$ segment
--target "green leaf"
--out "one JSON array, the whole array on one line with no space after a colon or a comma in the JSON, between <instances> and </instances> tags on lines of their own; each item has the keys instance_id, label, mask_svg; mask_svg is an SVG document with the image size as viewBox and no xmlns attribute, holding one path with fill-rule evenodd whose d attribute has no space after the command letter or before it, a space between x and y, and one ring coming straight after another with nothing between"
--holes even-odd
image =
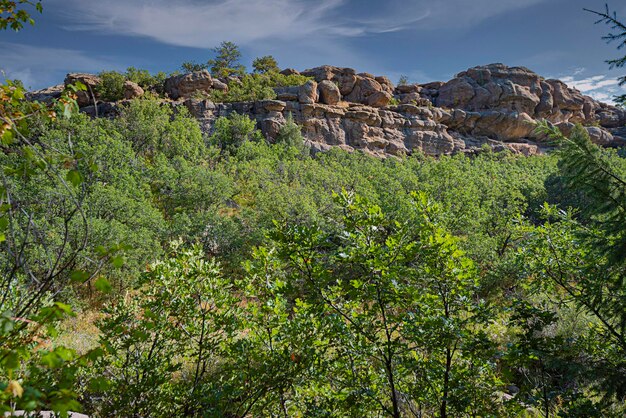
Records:
<instances>
[{"instance_id":1,"label":"green leaf","mask_svg":"<svg viewBox=\"0 0 626 418\"><path fill-rule=\"evenodd\" d=\"M3 367L4 368L8 370L13 370L19 367L20 362L20 358L17 352L15 351L11 351L9 352L4 354L4 358L3 358L1 363Z\"/></svg>"},{"instance_id":2,"label":"green leaf","mask_svg":"<svg viewBox=\"0 0 626 418\"><path fill-rule=\"evenodd\" d=\"M71 271L70 277L71 281L76 282L83 282L89 279L90 275L90 274L84 271L80 270L76 270L72 272Z\"/></svg>"},{"instance_id":3,"label":"green leaf","mask_svg":"<svg viewBox=\"0 0 626 418\"><path fill-rule=\"evenodd\" d=\"M123 257L121 256L116 256L111 259L111 264L116 268L121 268L124 264L125 261Z\"/></svg>"},{"instance_id":4,"label":"green leaf","mask_svg":"<svg viewBox=\"0 0 626 418\"><path fill-rule=\"evenodd\" d=\"M73 310L72 309L69 305L59 302L55 302L55 306L64 313L68 315L72 315L73 314Z\"/></svg>"},{"instance_id":5,"label":"green leaf","mask_svg":"<svg viewBox=\"0 0 626 418\"><path fill-rule=\"evenodd\" d=\"M94 287L99 291L104 293L108 293L112 291L112 287L109 281L103 277L99 277L94 283Z\"/></svg>"},{"instance_id":6,"label":"green leaf","mask_svg":"<svg viewBox=\"0 0 626 418\"><path fill-rule=\"evenodd\" d=\"M3 145L9 145L13 143L15 136L14 132L10 129L8 129L2 134L1 141Z\"/></svg>"},{"instance_id":7,"label":"green leaf","mask_svg":"<svg viewBox=\"0 0 626 418\"><path fill-rule=\"evenodd\" d=\"M69 170L66 176L66 179L75 186L79 186L82 182L83 180L82 176L78 170Z\"/></svg>"}]
</instances>

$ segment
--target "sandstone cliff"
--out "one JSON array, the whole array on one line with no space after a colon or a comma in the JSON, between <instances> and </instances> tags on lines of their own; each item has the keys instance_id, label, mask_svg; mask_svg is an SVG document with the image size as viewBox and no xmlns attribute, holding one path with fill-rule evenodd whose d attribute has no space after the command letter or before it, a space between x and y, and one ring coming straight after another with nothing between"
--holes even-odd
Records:
<instances>
[{"instance_id":1,"label":"sandstone cliff","mask_svg":"<svg viewBox=\"0 0 626 418\"><path fill-rule=\"evenodd\" d=\"M594 142L604 146L626 146L626 111L594 100L558 80L547 80L523 67L508 67L502 64L492 64L463 71L450 81L395 86L385 77L357 72L353 69L324 66L303 71L311 80L299 87L276 88L276 100L232 103L216 103L191 97L196 91L228 90L228 83L238 80L214 80L206 71L173 77L165 82L164 90L173 105L185 105L199 121L205 131L210 132L217 118L235 112L246 114L255 119L268 140L273 140L289 114L302 126L303 136L316 152L337 146L347 150L359 150L378 156L408 154L418 150L430 155L437 155L476 151L486 144L495 149L506 149L527 155L538 153L547 146L545 139L534 133L534 122L545 118L567 134L576 123L584 124ZM95 107L89 97L81 97L80 104L85 106L83 110L94 115L104 116L115 113L118 104L100 103ZM92 75L71 73L65 81L82 80L91 88L98 83ZM55 89L31 93L32 98L41 99ZM128 86L129 98L141 94L132 86ZM294 74L298 71L287 69L284 74Z\"/></svg>"}]
</instances>

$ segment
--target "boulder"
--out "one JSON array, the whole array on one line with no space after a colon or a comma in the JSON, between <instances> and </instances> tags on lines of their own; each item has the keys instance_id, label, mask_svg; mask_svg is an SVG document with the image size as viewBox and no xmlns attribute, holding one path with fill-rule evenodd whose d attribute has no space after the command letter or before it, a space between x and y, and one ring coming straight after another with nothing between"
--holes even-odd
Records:
<instances>
[{"instance_id":1,"label":"boulder","mask_svg":"<svg viewBox=\"0 0 626 418\"><path fill-rule=\"evenodd\" d=\"M329 80L324 80L318 83L318 87L319 99L321 103L328 105L336 105L341 99L341 94L338 86L333 82Z\"/></svg>"},{"instance_id":2,"label":"boulder","mask_svg":"<svg viewBox=\"0 0 626 418\"><path fill-rule=\"evenodd\" d=\"M281 71L280 74L287 76L294 75L300 75L300 73L296 70L292 68L288 68Z\"/></svg>"},{"instance_id":3,"label":"boulder","mask_svg":"<svg viewBox=\"0 0 626 418\"><path fill-rule=\"evenodd\" d=\"M216 105L212 101L208 100L203 100L199 99L189 98L184 101L184 106L188 109L190 114L196 118L201 119L212 118L216 110Z\"/></svg>"},{"instance_id":4,"label":"boulder","mask_svg":"<svg viewBox=\"0 0 626 418\"><path fill-rule=\"evenodd\" d=\"M463 78L455 78L443 85L439 90L435 104L439 107L455 108L459 107L460 108L469 110L469 103L475 95L475 90L473 85L467 80Z\"/></svg>"},{"instance_id":5,"label":"boulder","mask_svg":"<svg viewBox=\"0 0 626 418\"><path fill-rule=\"evenodd\" d=\"M287 104L283 101L275 100L266 100L259 102L260 106L269 112L281 112L285 109L286 105Z\"/></svg>"},{"instance_id":6,"label":"boulder","mask_svg":"<svg viewBox=\"0 0 626 418\"><path fill-rule=\"evenodd\" d=\"M229 89L228 85L224 82L220 81L222 80L213 79L212 82L212 86L211 88L213 89L222 91L227 92L229 91Z\"/></svg>"},{"instance_id":7,"label":"boulder","mask_svg":"<svg viewBox=\"0 0 626 418\"><path fill-rule=\"evenodd\" d=\"M379 77L375 77L375 80L382 86L383 90L393 95L394 90L394 86L392 82L385 76L377 76Z\"/></svg>"},{"instance_id":8,"label":"boulder","mask_svg":"<svg viewBox=\"0 0 626 418\"><path fill-rule=\"evenodd\" d=\"M102 80L96 75L84 73L69 73L64 80L64 85L66 86L80 82L86 86L87 91L77 91L77 102L80 107L96 104L94 102L98 100L99 96L97 89Z\"/></svg>"},{"instance_id":9,"label":"boulder","mask_svg":"<svg viewBox=\"0 0 626 418\"><path fill-rule=\"evenodd\" d=\"M398 85L395 90L400 94L419 93L422 88L417 84L401 84L403 85Z\"/></svg>"},{"instance_id":10,"label":"boulder","mask_svg":"<svg viewBox=\"0 0 626 418\"><path fill-rule=\"evenodd\" d=\"M317 102L318 98L317 86L317 82L313 81L314 80L310 80L306 82L306 83L299 87L298 96L298 102L306 104L313 104Z\"/></svg>"},{"instance_id":11,"label":"boulder","mask_svg":"<svg viewBox=\"0 0 626 418\"><path fill-rule=\"evenodd\" d=\"M303 71L301 74L305 76L314 78L318 83L325 80L328 80L336 82L339 88L341 95L345 96L351 93L355 85L357 78L355 69L349 68L342 68L325 65L326 66L317 67Z\"/></svg>"},{"instance_id":12,"label":"boulder","mask_svg":"<svg viewBox=\"0 0 626 418\"><path fill-rule=\"evenodd\" d=\"M502 64L492 64L472 68L460 73L451 80L439 86L435 83L421 86L420 96L431 99L437 106L480 112L490 110L506 113L525 113L535 120L546 119L553 123L582 123L587 124L598 123L605 128L619 127L626 123L626 112L613 106L600 103L557 80L546 80L524 67L508 67ZM408 94L399 87L395 90L400 94ZM605 135L597 141L608 140Z\"/></svg>"},{"instance_id":13,"label":"boulder","mask_svg":"<svg viewBox=\"0 0 626 418\"><path fill-rule=\"evenodd\" d=\"M368 104L368 97L373 94L379 92L383 91L382 85L373 78L364 77L359 75L360 76L356 76L356 81L353 89L350 94L344 97L345 100L356 103Z\"/></svg>"},{"instance_id":14,"label":"boulder","mask_svg":"<svg viewBox=\"0 0 626 418\"><path fill-rule=\"evenodd\" d=\"M389 92L385 91L379 91L372 94L367 97L367 105L374 107L384 107L388 105L392 98L392 96Z\"/></svg>"},{"instance_id":15,"label":"boulder","mask_svg":"<svg viewBox=\"0 0 626 418\"><path fill-rule=\"evenodd\" d=\"M124 99L128 100L140 97L144 94L144 90L137 84L131 81L126 81L124 82L123 91Z\"/></svg>"},{"instance_id":16,"label":"boulder","mask_svg":"<svg viewBox=\"0 0 626 418\"><path fill-rule=\"evenodd\" d=\"M299 96L299 90L300 90L299 86L289 86L285 87L278 87L273 89L276 94L276 99L284 101L297 101Z\"/></svg>"},{"instance_id":17,"label":"boulder","mask_svg":"<svg viewBox=\"0 0 626 418\"><path fill-rule=\"evenodd\" d=\"M614 142L614 138L612 134L606 130L600 127L594 126L585 127L585 129L589 135L591 141L596 144L602 146L609 146ZM569 136L576 125L570 122L563 122L556 125L559 129L565 136Z\"/></svg>"},{"instance_id":18,"label":"boulder","mask_svg":"<svg viewBox=\"0 0 626 418\"><path fill-rule=\"evenodd\" d=\"M175 100L191 96L194 92L201 91L208 92L214 84L210 74L207 70L203 70L181 75L173 76L165 80L164 87L164 91L171 98Z\"/></svg>"}]
</instances>

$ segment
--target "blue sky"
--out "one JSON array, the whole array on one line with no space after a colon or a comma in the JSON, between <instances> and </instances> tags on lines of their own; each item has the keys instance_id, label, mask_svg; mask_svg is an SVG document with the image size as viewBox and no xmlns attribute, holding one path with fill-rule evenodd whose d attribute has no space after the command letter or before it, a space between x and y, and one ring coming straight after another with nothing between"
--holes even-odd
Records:
<instances>
[{"instance_id":1,"label":"blue sky","mask_svg":"<svg viewBox=\"0 0 626 418\"><path fill-rule=\"evenodd\" d=\"M303 69L324 64L352 67L360 71L389 76L394 82L403 74L416 83L447 79L469 67L496 62L514 66L523 65L544 76L559 78L587 94L607 102L613 94L626 94L626 87L618 87L615 79L626 71L610 70L603 60L626 54L600 39L610 29L605 25L594 25L595 18L582 8L603 9L605 2L596 0L43 0L44 14L35 16L37 24L18 33L0 32L0 67L9 78L22 78L27 86L37 88L60 83L67 72L97 72L107 69L122 70L129 66L169 72L177 69L183 61L205 61L212 56L211 48L226 39L241 45L244 64L249 67L255 57L270 54L276 57L281 67ZM626 3L622 0L613 0L608 3L626 21Z\"/></svg>"}]
</instances>

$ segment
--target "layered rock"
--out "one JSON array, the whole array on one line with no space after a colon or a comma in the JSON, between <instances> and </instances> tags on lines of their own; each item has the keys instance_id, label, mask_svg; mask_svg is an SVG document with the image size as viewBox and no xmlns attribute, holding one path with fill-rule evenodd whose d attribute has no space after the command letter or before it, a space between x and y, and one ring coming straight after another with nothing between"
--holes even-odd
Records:
<instances>
[{"instance_id":1,"label":"layered rock","mask_svg":"<svg viewBox=\"0 0 626 418\"><path fill-rule=\"evenodd\" d=\"M384 109L353 103L344 103L339 106L332 106L319 103L306 103L295 101L268 100L259 102L254 102L219 104L206 100L188 99L184 103L192 115L198 118L204 130L210 132L216 119L221 116L227 116L233 112L247 114L256 120L259 127L270 141L275 139L281 126L285 123L287 114L291 114L295 122L302 126L303 136L314 151L324 151L336 146L349 151L360 150L372 155L383 157L393 155L409 154L418 151L431 155L441 155L459 152L472 152L478 150L484 141L468 142L465 137L457 132L450 131L444 123L452 117L451 113L435 108L421 107L409 104L390 107ZM490 146L510 149L514 152L528 154L539 152L540 147L532 144L525 148L525 143L506 144L496 141L491 141Z\"/></svg>"},{"instance_id":2,"label":"layered rock","mask_svg":"<svg viewBox=\"0 0 626 418\"><path fill-rule=\"evenodd\" d=\"M213 80L209 72L205 70L179 75L168 78L165 82L164 87L165 93L171 98L175 100L181 98L185 98L196 92L209 92L213 85Z\"/></svg>"},{"instance_id":3,"label":"layered rock","mask_svg":"<svg viewBox=\"0 0 626 418\"><path fill-rule=\"evenodd\" d=\"M356 70L349 68L342 68L327 65L306 70L300 74L313 78L317 83L330 82L336 85L343 100L354 103L364 104L375 107L383 107L388 105L392 98L393 86L389 79L383 76L377 77L367 73L362 73L356 74Z\"/></svg>"},{"instance_id":4,"label":"layered rock","mask_svg":"<svg viewBox=\"0 0 626 418\"><path fill-rule=\"evenodd\" d=\"M26 97L28 100L41 102L44 103L48 103L56 99L60 98L66 85L62 84L57 85L34 91L26 93Z\"/></svg>"},{"instance_id":5,"label":"layered rock","mask_svg":"<svg viewBox=\"0 0 626 418\"><path fill-rule=\"evenodd\" d=\"M357 72L349 68L323 66L303 71L311 80L300 86L275 88L276 99L253 102L217 103L193 98L197 92L209 92L213 89L224 91L241 80L234 78L214 80L206 70L172 77L165 81L164 90L172 106L185 105L207 133L212 132L216 118L235 112L247 115L257 121L258 126L270 141L274 140L290 114L301 127L306 140L316 152L338 147L348 150L360 150L378 156L400 155L419 151L432 155L477 152L485 145L497 150L507 149L515 153L526 155L538 154L547 148L547 141L535 131L536 121L543 119L550 121L568 135L577 122L585 125L592 141L603 146L626 146L626 111L594 100L558 80L546 80L524 67L507 67L501 63L467 69L449 81L394 86L386 77ZM65 84L81 80L89 89L79 96L79 103L89 115L110 117L116 114L125 102L92 104L97 98L98 77L87 74L69 74ZM61 85L28 94L33 100L48 100L60 95ZM129 83L125 84L125 97L129 99L143 95L140 87ZM288 69L283 74L300 74L296 70Z\"/></svg>"},{"instance_id":6,"label":"layered rock","mask_svg":"<svg viewBox=\"0 0 626 418\"><path fill-rule=\"evenodd\" d=\"M562 128L564 132L569 132L574 123L586 125L600 125L586 127L593 141L603 145L618 145L622 140L614 140L612 134L605 128L615 128L626 124L626 111L597 101L569 87L559 80L545 79L524 67L508 67L502 64L491 64L484 66L475 67L460 73L450 81L439 85L432 83L420 87L419 92L421 97L430 100L435 106L463 111L464 113L455 112L450 127L474 136L484 135L499 140L508 141L522 138L537 139L531 127L536 120L545 119Z\"/></svg>"}]
</instances>

